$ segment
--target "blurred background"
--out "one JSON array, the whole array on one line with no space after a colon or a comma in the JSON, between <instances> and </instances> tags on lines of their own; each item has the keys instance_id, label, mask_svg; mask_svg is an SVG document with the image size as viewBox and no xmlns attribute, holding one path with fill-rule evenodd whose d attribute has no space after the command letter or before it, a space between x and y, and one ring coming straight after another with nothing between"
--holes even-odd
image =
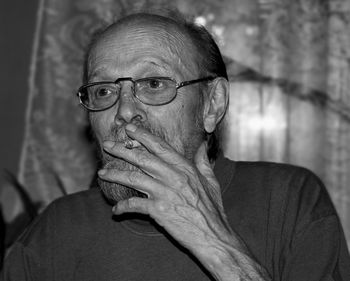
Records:
<instances>
[{"instance_id":1,"label":"blurred background","mask_svg":"<svg viewBox=\"0 0 350 281\"><path fill-rule=\"evenodd\" d=\"M227 157L236 160L260 160L290 163L308 168L318 175L326 185L342 221L349 245L350 236L350 0L194 0L190 1L180 0L36 0L26 1L12 0L1 2L1 80L2 92L0 96L1 150L0 164L1 172L0 198L6 231L6 237L1 247L8 247L21 231L49 202L60 196L88 188L94 176L96 164L93 148L89 139L85 112L79 105L74 94L81 83L81 75L84 52L90 36L99 27L137 9L167 6L176 7L197 23L205 26L214 36L223 53L231 83L231 104L225 120L224 152Z\"/></svg>"}]
</instances>

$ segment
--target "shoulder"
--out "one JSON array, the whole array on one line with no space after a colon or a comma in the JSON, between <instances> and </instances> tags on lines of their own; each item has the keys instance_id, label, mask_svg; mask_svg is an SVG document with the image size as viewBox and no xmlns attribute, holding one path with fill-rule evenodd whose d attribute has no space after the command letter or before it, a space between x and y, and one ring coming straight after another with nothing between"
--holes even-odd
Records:
<instances>
[{"instance_id":1,"label":"shoulder","mask_svg":"<svg viewBox=\"0 0 350 281\"><path fill-rule=\"evenodd\" d=\"M269 162L255 161L257 162L239 161L233 161L226 158L221 158L215 167L214 171L223 189L227 189L227 185L235 185L236 189L240 186L245 186L244 190L255 189L259 192L268 192L274 189L281 191L290 188L294 188L303 185L303 180L312 179L321 183L317 176L308 169L288 164Z\"/></svg>"},{"instance_id":2,"label":"shoulder","mask_svg":"<svg viewBox=\"0 0 350 281\"><path fill-rule=\"evenodd\" d=\"M336 212L326 188L318 176L308 169L292 165L286 164L267 162L236 162L235 175L232 181L233 186L239 187L240 191L244 193L248 193L251 197L264 202L268 208L273 208L277 210L288 212L293 211L299 215L308 214L309 220L314 221L321 217L336 215Z\"/></svg>"},{"instance_id":3,"label":"shoulder","mask_svg":"<svg viewBox=\"0 0 350 281\"><path fill-rule=\"evenodd\" d=\"M57 217L63 216L66 214L70 216L64 220L69 220L69 218L73 218L78 217L82 219L85 217L93 217L98 213L108 208L108 204L101 191L96 188L91 189L75 193L64 196L57 199L47 206L42 215L45 216L55 215Z\"/></svg>"},{"instance_id":4,"label":"shoulder","mask_svg":"<svg viewBox=\"0 0 350 281\"><path fill-rule=\"evenodd\" d=\"M251 162L238 161L236 164L236 170L239 176L244 176L248 174L254 176L253 179L266 180L274 182L279 181L285 182L286 180L299 179L304 179L307 177L316 177L314 173L307 169L302 167L282 163L266 162L259 161L255 162Z\"/></svg>"},{"instance_id":5,"label":"shoulder","mask_svg":"<svg viewBox=\"0 0 350 281\"><path fill-rule=\"evenodd\" d=\"M102 203L104 206L107 202L104 197L101 191L97 188L93 188L91 189L82 191L64 196L59 198L55 200L47 207L47 211L53 208L57 210L62 212L69 211L85 212L87 209L91 209L95 208L100 209Z\"/></svg>"},{"instance_id":6,"label":"shoulder","mask_svg":"<svg viewBox=\"0 0 350 281\"><path fill-rule=\"evenodd\" d=\"M39 239L61 235L61 237L70 236L74 233L82 233L90 228L95 222L96 226L102 223L104 218L109 218L111 215L110 207L104 198L101 192L97 189L90 189L58 198L48 205L43 211L31 224L22 235L19 240L24 245Z\"/></svg>"},{"instance_id":7,"label":"shoulder","mask_svg":"<svg viewBox=\"0 0 350 281\"><path fill-rule=\"evenodd\" d=\"M275 190L282 193L287 192L292 189L299 191L304 188L321 190L325 190L324 186L320 178L307 168L287 164L270 162L249 162L239 161L235 163L235 169L232 181L240 183L240 184L249 185L265 192L271 192Z\"/></svg>"},{"instance_id":8,"label":"shoulder","mask_svg":"<svg viewBox=\"0 0 350 281\"><path fill-rule=\"evenodd\" d=\"M8 254L7 261L7 266L15 270L14 274L20 269L30 267L32 272L25 274L44 274L43 280L52 280L53 276L46 278L47 274L55 274L56 267L64 268L68 272L73 272L77 263L86 253L86 249L93 249L111 223L111 214L110 207L106 202L98 189L91 189L59 198L51 203L31 224L12 247ZM21 277L20 280L25 279Z\"/></svg>"}]
</instances>

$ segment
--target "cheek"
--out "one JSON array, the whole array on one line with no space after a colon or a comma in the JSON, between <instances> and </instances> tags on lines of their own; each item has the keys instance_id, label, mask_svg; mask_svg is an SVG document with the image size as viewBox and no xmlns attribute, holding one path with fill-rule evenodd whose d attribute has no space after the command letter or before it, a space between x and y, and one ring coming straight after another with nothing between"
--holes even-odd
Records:
<instances>
[{"instance_id":1,"label":"cheek","mask_svg":"<svg viewBox=\"0 0 350 281\"><path fill-rule=\"evenodd\" d=\"M199 98L198 95L194 94L192 94L190 99L187 100L186 103L183 103L177 114L181 117L184 128L184 130L192 132L195 131L203 129L203 126L200 124L203 124L203 109L202 104L203 103L199 102Z\"/></svg>"},{"instance_id":2,"label":"cheek","mask_svg":"<svg viewBox=\"0 0 350 281\"><path fill-rule=\"evenodd\" d=\"M173 137L178 138L184 137L189 134L193 133L193 129L194 130L198 129L197 122L198 124L198 118L200 114L200 108L198 107L198 103L183 101L179 99L168 105L153 111L149 110L147 113L149 123L165 132L170 139Z\"/></svg>"},{"instance_id":3,"label":"cheek","mask_svg":"<svg viewBox=\"0 0 350 281\"><path fill-rule=\"evenodd\" d=\"M95 113L90 113L90 116L89 116L91 127L96 137L99 142L103 141L108 134L111 123L110 119L107 113L105 112L93 112Z\"/></svg>"}]
</instances>

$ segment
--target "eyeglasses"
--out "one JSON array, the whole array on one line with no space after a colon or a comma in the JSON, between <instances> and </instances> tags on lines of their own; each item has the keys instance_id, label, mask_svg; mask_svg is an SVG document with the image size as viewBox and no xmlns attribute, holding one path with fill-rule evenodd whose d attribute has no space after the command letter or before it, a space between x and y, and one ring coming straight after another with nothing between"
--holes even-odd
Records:
<instances>
[{"instance_id":1,"label":"eyeglasses","mask_svg":"<svg viewBox=\"0 0 350 281\"><path fill-rule=\"evenodd\" d=\"M169 77L150 77L134 80L130 77L119 78L113 82L114 81L104 81L89 83L82 86L78 89L77 95L81 104L87 109L91 111L100 111L105 110L113 106L119 99L122 87L120 82L128 81L132 82L132 93L141 102L148 105L164 105L170 103L176 96L179 88L196 83L207 81L215 79L215 77L209 76L207 77L178 83L173 79Z\"/></svg>"}]
</instances>

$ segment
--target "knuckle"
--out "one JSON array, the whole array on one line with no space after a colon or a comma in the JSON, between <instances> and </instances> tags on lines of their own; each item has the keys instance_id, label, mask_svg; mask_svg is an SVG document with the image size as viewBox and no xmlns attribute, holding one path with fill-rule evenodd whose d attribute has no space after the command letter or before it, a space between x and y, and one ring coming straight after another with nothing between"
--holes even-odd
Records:
<instances>
[{"instance_id":1,"label":"knuckle","mask_svg":"<svg viewBox=\"0 0 350 281\"><path fill-rule=\"evenodd\" d=\"M200 201L200 196L197 190L195 189L187 189L183 191L181 195L182 200L186 202L190 202L193 206L197 206L199 201Z\"/></svg>"},{"instance_id":2,"label":"knuckle","mask_svg":"<svg viewBox=\"0 0 350 281\"><path fill-rule=\"evenodd\" d=\"M184 174L182 174L176 178L175 183L176 188L178 189L182 189L184 188L190 184L190 180L189 176L183 173Z\"/></svg>"},{"instance_id":3,"label":"knuckle","mask_svg":"<svg viewBox=\"0 0 350 281\"><path fill-rule=\"evenodd\" d=\"M187 174L193 176L197 175L197 170L196 168L192 166L189 166L185 168L187 172Z\"/></svg>"},{"instance_id":4,"label":"knuckle","mask_svg":"<svg viewBox=\"0 0 350 281\"><path fill-rule=\"evenodd\" d=\"M199 201L200 193L199 195L198 184L195 184L191 176L187 175L188 174L183 174L182 176L177 179L174 190L179 198L181 198L182 201L187 202L191 202L194 204Z\"/></svg>"},{"instance_id":5,"label":"knuckle","mask_svg":"<svg viewBox=\"0 0 350 281\"><path fill-rule=\"evenodd\" d=\"M131 199L130 197L127 201L127 204L129 209L133 209L137 208L137 198L133 197Z\"/></svg>"},{"instance_id":6,"label":"knuckle","mask_svg":"<svg viewBox=\"0 0 350 281\"><path fill-rule=\"evenodd\" d=\"M156 201L155 204L155 210L160 213L164 213L167 212L170 208L170 204L166 202L162 201Z\"/></svg>"},{"instance_id":7,"label":"knuckle","mask_svg":"<svg viewBox=\"0 0 350 281\"><path fill-rule=\"evenodd\" d=\"M133 172L130 172L127 177L127 179L130 184L134 184L137 183L138 179L138 177L137 173Z\"/></svg>"},{"instance_id":8,"label":"knuckle","mask_svg":"<svg viewBox=\"0 0 350 281\"><path fill-rule=\"evenodd\" d=\"M142 132L140 135L141 138L145 140L149 139L150 137L150 133L148 132Z\"/></svg>"},{"instance_id":9,"label":"knuckle","mask_svg":"<svg viewBox=\"0 0 350 281\"><path fill-rule=\"evenodd\" d=\"M143 166L148 164L150 160L149 156L148 156L145 154L141 153L137 155L136 160L138 164L138 165Z\"/></svg>"},{"instance_id":10,"label":"knuckle","mask_svg":"<svg viewBox=\"0 0 350 281\"><path fill-rule=\"evenodd\" d=\"M158 141L160 142L156 142L155 145L155 150L159 153L165 153L169 150L169 146L163 141Z\"/></svg>"},{"instance_id":11,"label":"knuckle","mask_svg":"<svg viewBox=\"0 0 350 281\"><path fill-rule=\"evenodd\" d=\"M117 174L115 173L114 169L108 169L106 175L105 173L104 178L108 181L112 181L116 178Z\"/></svg>"}]
</instances>

